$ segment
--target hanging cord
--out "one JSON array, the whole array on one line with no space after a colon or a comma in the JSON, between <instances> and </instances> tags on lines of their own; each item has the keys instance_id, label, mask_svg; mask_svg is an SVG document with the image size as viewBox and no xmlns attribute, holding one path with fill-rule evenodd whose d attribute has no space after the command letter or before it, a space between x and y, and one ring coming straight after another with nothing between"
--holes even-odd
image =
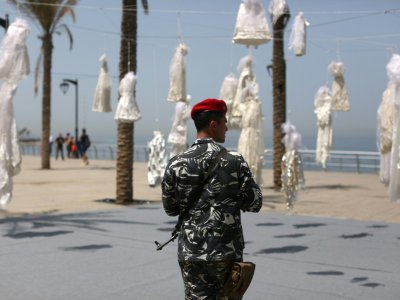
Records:
<instances>
[{"instance_id":1,"label":"hanging cord","mask_svg":"<svg viewBox=\"0 0 400 300\"><path fill-rule=\"evenodd\" d=\"M177 33L179 41L179 42L183 44L182 29L180 16L180 12L178 12L177 15Z\"/></svg>"},{"instance_id":2,"label":"hanging cord","mask_svg":"<svg viewBox=\"0 0 400 300\"><path fill-rule=\"evenodd\" d=\"M159 107L157 101L158 103L158 89L157 70L156 51L156 46L154 46L153 49L153 72L155 85L154 92L154 98L155 116L156 130L159 131L160 131L159 126Z\"/></svg>"},{"instance_id":3,"label":"hanging cord","mask_svg":"<svg viewBox=\"0 0 400 300\"><path fill-rule=\"evenodd\" d=\"M328 68L326 70L326 80L325 85L328 86L329 82L330 74ZM330 60L330 51L332 51L328 49L327 51L326 49L327 59L327 63L328 63L327 65L329 66L331 58Z\"/></svg>"},{"instance_id":4,"label":"hanging cord","mask_svg":"<svg viewBox=\"0 0 400 300\"><path fill-rule=\"evenodd\" d=\"M18 1L16 7L18 17L21 17L20 4Z\"/></svg>"},{"instance_id":5,"label":"hanging cord","mask_svg":"<svg viewBox=\"0 0 400 300\"><path fill-rule=\"evenodd\" d=\"M339 62L341 61L340 54L340 41L338 38L337 43L336 53L337 61Z\"/></svg>"}]
</instances>

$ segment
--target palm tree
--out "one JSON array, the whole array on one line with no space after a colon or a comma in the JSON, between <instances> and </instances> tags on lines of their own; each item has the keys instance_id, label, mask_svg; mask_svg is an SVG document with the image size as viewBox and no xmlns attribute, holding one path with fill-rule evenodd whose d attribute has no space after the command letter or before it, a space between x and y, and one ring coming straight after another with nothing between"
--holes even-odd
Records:
<instances>
[{"instance_id":1,"label":"palm tree","mask_svg":"<svg viewBox=\"0 0 400 300\"><path fill-rule=\"evenodd\" d=\"M42 97L42 130L41 153L41 165L42 169L50 169L50 157L49 140L51 129L51 72L52 64L53 42L53 33L59 33L62 29L67 33L70 40L70 48L72 48L72 35L68 27L62 23L63 18L69 14L75 22L75 15L72 7L77 4L77 0L31 0L27 1L9 0L9 2L28 15L33 20L37 22L42 31L40 37L42 41L41 53L36 67L35 82L35 94L37 93L38 87L37 82L40 63L43 56L43 81L42 86L43 90Z\"/></svg>"},{"instance_id":2,"label":"palm tree","mask_svg":"<svg viewBox=\"0 0 400 300\"><path fill-rule=\"evenodd\" d=\"M117 175L116 186L116 204L128 204L133 202L133 159L134 137L134 123L118 123L117 155L116 170ZM120 58L119 69L119 80L122 80L125 75L130 71L137 72L137 0L123 0L122 3L123 9L122 13L121 28ZM147 0L141 0L146 14L148 13L148 4Z\"/></svg>"},{"instance_id":3,"label":"palm tree","mask_svg":"<svg viewBox=\"0 0 400 300\"><path fill-rule=\"evenodd\" d=\"M279 17L273 25L273 64L272 68L273 72L273 180L274 187L276 190L280 189L282 185L281 176L281 161L285 151L284 145L282 141L284 135L280 126L286 121L286 65L284 57L284 31L290 17L289 11Z\"/></svg>"}]
</instances>

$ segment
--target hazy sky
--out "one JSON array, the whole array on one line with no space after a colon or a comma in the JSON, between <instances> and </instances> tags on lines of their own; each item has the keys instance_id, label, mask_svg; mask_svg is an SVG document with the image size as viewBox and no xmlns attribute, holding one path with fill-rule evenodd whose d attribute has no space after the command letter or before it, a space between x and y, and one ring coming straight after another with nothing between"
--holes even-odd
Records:
<instances>
[{"instance_id":1,"label":"hazy sky","mask_svg":"<svg viewBox=\"0 0 400 300\"><path fill-rule=\"evenodd\" d=\"M394 0L287 0L292 16L285 33L285 42L287 66L287 97L288 117L297 128L305 141L314 139L317 131L314 110L314 96L320 86L333 81L326 68L331 61L339 59L344 63L346 84L351 108L350 112L339 112L334 114L333 125L334 139L360 137L368 138L375 144L376 128L376 112L387 84L386 65L392 54L400 52L400 1ZM193 104L205 98L218 97L222 81L232 71L237 74L237 64L250 50L242 45L232 44L231 40L240 0L149 0L150 14L145 16L139 0L138 47L137 102L143 118L135 124L135 144L144 144L151 139L153 130L159 129L167 136L171 127L174 111L174 104L166 100L169 82L169 65L178 42L178 18L183 39L190 50L186 57L187 91L191 96ZM79 79L79 128L85 127L94 141L114 141L116 136L116 126L114 118L118 92L118 72L120 37L121 1L101 0L81 0L75 9L77 19L74 24L70 18L64 19L74 35L74 44L71 52L66 34L54 37L52 92L52 109L51 128L54 136L61 132L75 132L75 89L72 85L65 96L58 87L63 78ZM28 127L33 137L41 137L41 89L36 97L33 92L33 73L19 83L17 93L13 101L18 128ZM254 69L260 88L260 96L264 117L265 144L271 148L272 116L272 80L265 68L272 60L272 41L251 51L254 59ZM112 83L112 113L97 113L91 111L94 93L100 68L99 58L103 53L107 54ZM299 10L303 12L310 25L307 34L307 55L298 58L287 49L292 23ZM27 45L33 71L40 49L39 28L30 20L31 30ZM12 22L19 13L13 7L0 0L0 15L8 13ZM231 132L227 141L234 146L237 142L237 132ZM189 120L189 143L194 139L194 127ZM263 1L264 9L268 9L269 1ZM271 19L267 13L267 19L272 32Z\"/></svg>"}]
</instances>

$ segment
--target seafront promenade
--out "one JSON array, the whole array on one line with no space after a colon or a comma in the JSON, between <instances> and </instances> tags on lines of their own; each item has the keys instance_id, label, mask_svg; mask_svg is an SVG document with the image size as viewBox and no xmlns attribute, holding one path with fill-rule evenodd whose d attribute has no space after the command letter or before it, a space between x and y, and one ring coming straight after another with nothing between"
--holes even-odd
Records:
<instances>
[{"instance_id":1,"label":"seafront promenade","mask_svg":"<svg viewBox=\"0 0 400 300\"><path fill-rule=\"evenodd\" d=\"M115 161L103 160L91 160L89 166L83 166L80 160L75 159L57 160L51 159L51 170L40 170L40 156L24 156L21 173L14 177L14 194L8 210L9 214L57 213L94 210L111 209L120 207L107 200L115 198L116 178ZM298 200L292 214L370 221L379 221L400 223L400 204L390 202L387 195L387 188L379 182L378 174L366 174L312 171L305 171L306 186L304 190L299 191ZM147 168L145 162L134 162L134 200L139 203L161 201L161 191L159 186L153 188L148 186L147 179ZM263 169L263 194L264 198L263 213L287 213L283 193L272 190L272 169Z\"/></svg>"},{"instance_id":2,"label":"seafront promenade","mask_svg":"<svg viewBox=\"0 0 400 300\"><path fill-rule=\"evenodd\" d=\"M115 194L115 161L91 161L89 166L82 166L80 160L51 161L52 170L40 170L40 158L24 156L22 166L22 172L14 178L14 196L8 210L0 214L0 281L1 299L10 300L136 300L171 300L184 299L182 279L176 259L177 242L171 243L161 251L156 251L155 240L162 242L168 239L177 219L165 215L160 202L160 188L149 188L145 163L134 163L134 205L124 206L112 204ZM263 204L262 213L243 213L242 218L245 240L244 258L257 264L254 279L244 299L255 300L377 300L400 300L400 205L388 201L385 187L379 183L377 174L305 172L307 188L299 193L299 200L291 214L287 213L282 193L273 191L269 184L272 180L271 170L264 170Z\"/></svg>"}]
</instances>

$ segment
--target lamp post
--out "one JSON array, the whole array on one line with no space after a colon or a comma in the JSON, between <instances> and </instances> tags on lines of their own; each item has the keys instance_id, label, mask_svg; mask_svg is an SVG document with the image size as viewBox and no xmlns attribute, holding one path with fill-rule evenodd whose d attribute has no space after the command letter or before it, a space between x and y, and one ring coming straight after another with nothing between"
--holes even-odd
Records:
<instances>
[{"instance_id":1,"label":"lamp post","mask_svg":"<svg viewBox=\"0 0 400 300\"><path fill-rule=\"evenodd\" d=\"M75 85L76 92L75 97L75 143L79 142L78 141L78 79L74 80L70 79L63 79L62 83L60 84L60 88L64 95L65 94L66 94L69 88L69 84L71 84Z\"/></svg>"}]
</instances>

